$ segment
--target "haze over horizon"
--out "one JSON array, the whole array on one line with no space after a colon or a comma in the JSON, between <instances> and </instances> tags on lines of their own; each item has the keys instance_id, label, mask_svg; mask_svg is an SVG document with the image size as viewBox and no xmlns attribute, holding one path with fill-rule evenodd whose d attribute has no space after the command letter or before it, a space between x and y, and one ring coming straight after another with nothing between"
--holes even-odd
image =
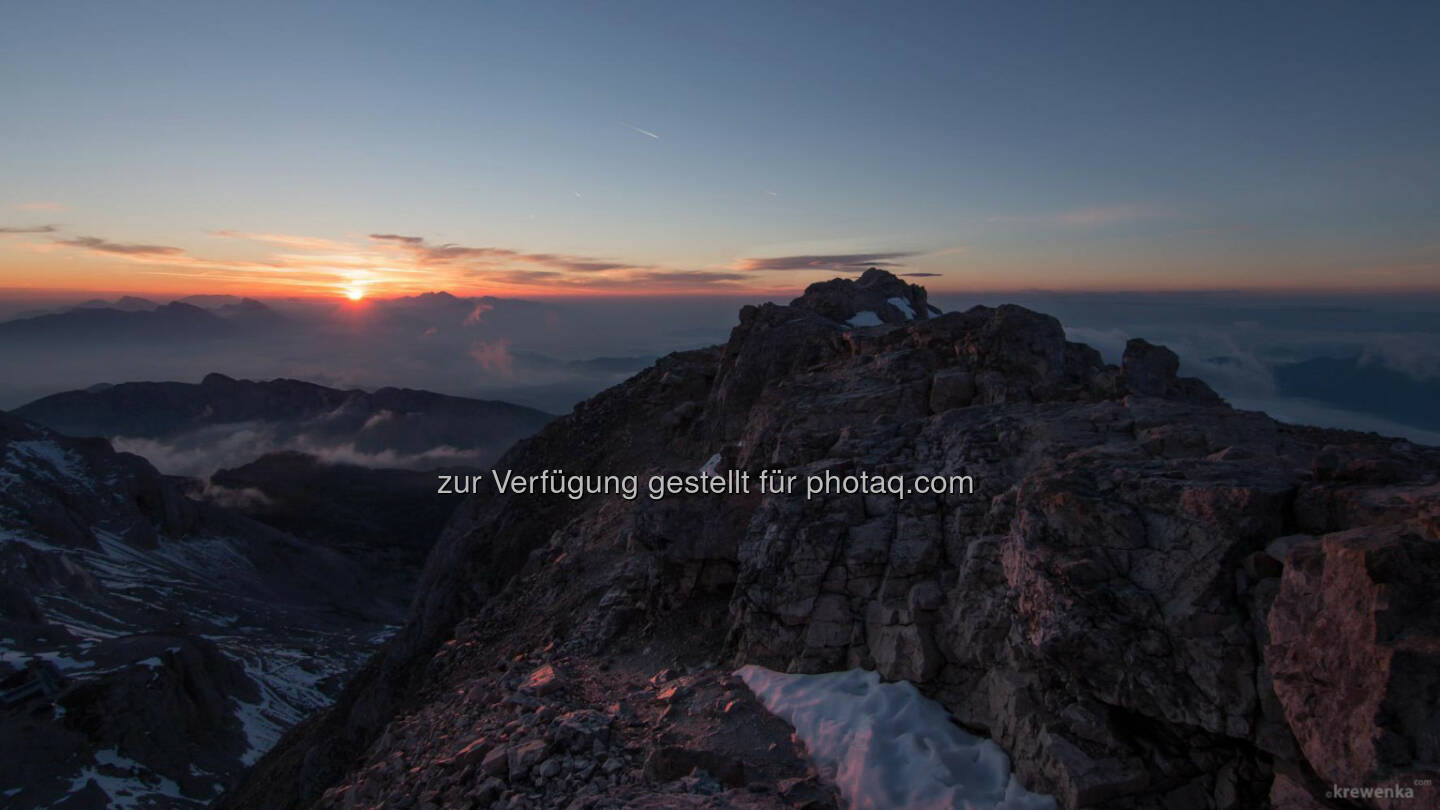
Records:
<instances>
[{"instance_id":1,"label":"haze over horizon","mask_svg":"<svg viewBox=\"0 0 1440 810\"><path fill-rule=\"evenodd\" d=\"M185 5L38 4L10 8L0 40L0 102L10 115L0 135L0 293L117 290L140 295L389 296L444 289L463 295L792 295L807 283L877 265L924 281L933 291L1222 289L1416 292L1439 290L1440 60L1440 9L1424 4L1163 5L1139 13L1055 2L985 8L935 3L902 15L866 4L707 7L670 4L577 5L543 17L523 3L431 5L423 16L374 4L202 8Z\"/></svg>"}]
</instances>

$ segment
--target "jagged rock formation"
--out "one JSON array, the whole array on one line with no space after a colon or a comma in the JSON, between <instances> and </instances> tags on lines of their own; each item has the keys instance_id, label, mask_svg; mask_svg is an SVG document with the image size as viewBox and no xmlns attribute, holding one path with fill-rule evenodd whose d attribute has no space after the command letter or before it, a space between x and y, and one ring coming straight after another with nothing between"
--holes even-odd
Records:
<instances>
[{"instance_id":1,"label":"jagged rock formation","mask_svg":"<svg viewBox=\"0 0 1440 810\"><path fill-rule=\"evenodd\" d=\"M664 776L638 766L666 745L662 722L601 781L573 778L573 758L551 765L564 734L548 697L515 703L532 668L617 672L621 682L676 660L702 674L748 662L799 672L862 666L916 682L967 726L997 739L1030 789L1053 794L1063 808L1353 807L1324 798L1328 786L1408 785L1417 793L1393 806L1435 806L1437 707L1436 547L1440 536L1440 451L1371 435L1291 426L1228 407L1201 382L1180 377L1173 352L1133 340L1119 368L1066 337L1056 319L1009 305L858 328L847 324L887 274L872 270L865 281L818 284L790 306L745 307L727 345L674 355L575 409L505 455L496 466L520 473L693 473L703 464L716 470L971 475L974 493L691 496L663 500L483 494L464 502L432 555L405 628L363 671L334 706L293 730L220 807L402 806L584 807L625 805L624 790L674 791ZM457 751L483 737L485 746L524 744L551 777L454 767ZM796 806L765 782L704 797L705 806L731 806L759 794ZM596 694L558 690L567 711L598 702ZM713 753L701 736L680 744L692 764Z\"/></svg>"},{"instance_id":2,"label":"jagged rock formation","mask_svg":"<svg viewBox=\"0 0 1440 810\"><path fill-rule=\"evenodd\" d=\"M792 306L809 310L835 321L860 326L877 324L871 322L902 323L912 320L924 320L941 313L938 309L928 304L928 294L922 286L904 282L892 274L872 267L855 280L839 278L811 285L803 297L792 302Z\"/></svg>"},{"instance_id":3,"label":"jagged rock formation","mask_svg":"<svg viewBox=\"0 0 1440 810\"><path fill-rule=\"evenodd\" d=\"M300 717L329 700L379 636L400 618L402 607L373 597L366 573L350 560L213 505L194 502L140 457L114 452L103 439L72 439L0 411L0 794L5 808L138 806L163 808L203 806Z\"/></svg>"}]
</instances>

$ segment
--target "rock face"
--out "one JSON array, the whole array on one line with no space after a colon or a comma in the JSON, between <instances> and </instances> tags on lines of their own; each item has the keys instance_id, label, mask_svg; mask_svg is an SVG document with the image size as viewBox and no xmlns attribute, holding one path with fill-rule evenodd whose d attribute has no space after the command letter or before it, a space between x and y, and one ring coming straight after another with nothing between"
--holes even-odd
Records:
<instances>
[{"instance_id":1,"label":"rock face","mask_svg":"<svg viewBox=\"0 0 1440 810\"><path fill-rule=\"evenodd\" d=\"M924 320L939 314L939 310L929 305L927 293L921 286L904 282L887 272L871 267L856 280L838 278L810 285L803 296L792 301L791 306L812 311L838 322L856 321L858 326L871 317L857 317L869 313L877 323L902 323L912 320Z\"/></svg>"},{"instance_id":2,"label":"rock face","mask_svg":"<svg viewBox=\"0 0 1440 810\"><path fill-rule=\"evenodd\" d=\"M1434 776L1435 763L1440 761L1440 704L1440 617L1437 613L1436 583L1440 581L1440 544L1402 523L1377 529L1353 530L1326 535L1323 540L1301 543L1290 549L1279 589L1268 618L1269 643L1265 652L1280 704L1302 752L1324 781L1338 785L1409 785ZM1399 800L1382 806L1404 807L1413 803Z\"/></svg>"},{"instance_id":3,"label":"rock face","mask_svg":"<svg viewBox=\"0 0 1440 810\"><path fill-rule=\"evenodd\" d=\"M805 673L860 666L915 682L966 726L1001 743L1028 789L1053 794L1061 807L1156 808L1343 807L1326 790L1406 784L1417 799L1394 806L1437 806L1436 565L1440 528L1440 451L1371 435L1290 426L1227 406L1201 382L1181 377L1169 350L1133 341L1118 369L1065 336L1056 319L1011 305L856 327L849 323L900 280L874 270L858 282L818 284L790 306L746 307L726 346L672 355L516 446L496 466L518 472L692 474L697 470L970 477L946 494L800 493L622 499L481 494L463 503L431 556L407 625L333 706L290 733L220 807L364 806L410 789L404 768L443 760L455 724L498 722L494 702L456 702L503 666L517 688L541 663L622 670L670 663L708 674L746 663ZM523 762L511 756L484 771L502 781L476 807L610 806L600 793L547 793L507 772ZM665 753L663 721L638 743L649 765L632 778L661 791L681 771L718 779L716 760ZM364 801L336 803L364 783Z\"/></svg>"}]
</instances>

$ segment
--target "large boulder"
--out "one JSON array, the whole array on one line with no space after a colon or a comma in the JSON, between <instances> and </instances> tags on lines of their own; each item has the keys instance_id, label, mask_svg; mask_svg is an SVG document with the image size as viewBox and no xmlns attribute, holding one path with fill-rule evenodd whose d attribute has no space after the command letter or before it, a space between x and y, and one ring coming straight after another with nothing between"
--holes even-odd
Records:
<instances>
[{"instance_id":1,"label":"large boulder","mask_svg":"<svg viewBox=\"0 0 1440 810\"><path fill-rule=\"evenodd\" d=\"M1311 768L1328 784L1356 788L1399 785L1415 788L1418 804L1403 797L1375 803L1387 807L1440 806L1440 649L1440 619L1435 588L1440 579L1440 540L1411 526L1400 525L1379 530L1358 528L1296 545L1289 550L1279 592L1269 614L1269 643L1264 652L1286 718Z\"/></svg>"}]
</instances>

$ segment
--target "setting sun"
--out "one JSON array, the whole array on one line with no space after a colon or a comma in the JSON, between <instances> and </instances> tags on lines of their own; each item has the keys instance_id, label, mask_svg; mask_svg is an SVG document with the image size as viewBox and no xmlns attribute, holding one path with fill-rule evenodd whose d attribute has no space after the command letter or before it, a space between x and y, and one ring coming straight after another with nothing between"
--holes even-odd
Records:
<instances>
[{"instance_id":1,"label":"setting sun","mask_svg":"<svg viewBox=\"0 0 1440 810\"><path fill-rule=\"evenodd\" d=\"M344 292L346 297L352 301L357 301L362 300L365 296L365 291L363 287L359 285L353 285L346 288Z\"/></svg>"}]
</instances>

